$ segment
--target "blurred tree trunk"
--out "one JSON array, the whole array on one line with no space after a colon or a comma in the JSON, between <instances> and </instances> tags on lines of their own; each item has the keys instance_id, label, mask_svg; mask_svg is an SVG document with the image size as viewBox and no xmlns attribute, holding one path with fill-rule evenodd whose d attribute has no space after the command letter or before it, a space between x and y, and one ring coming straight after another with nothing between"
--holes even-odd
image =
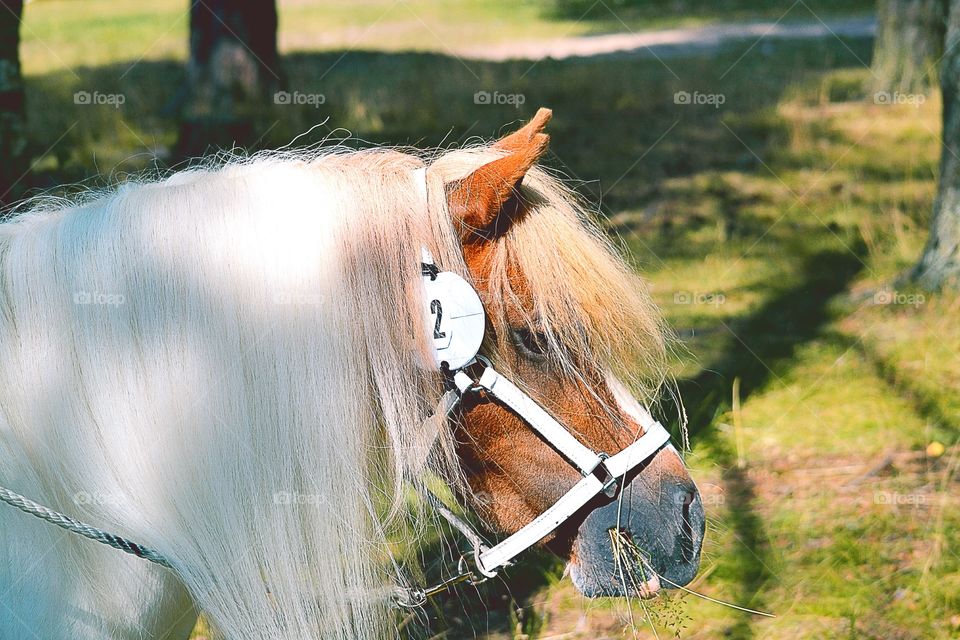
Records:
<instances>
[{"instance_id":1,"label":"blurred tree trunk","mask_svg":"<svg viewBox=\"0 0 960 640\"><path fill-rule=\"evenodd\" d=\"M948 288L960 290L960 160L958 156L960 152L960 0L949 0L945 49L941 72L941 84L943 99L943 122L939 188L934 206L930 234L922 258L913 271L913 278L924 287L933 290Z\"/></svg>"},{"instance_id":2,"label":"blurred tree trunk","mask_svg":"<svg viewBox=\"0 0 960 640\"><path fill-rule=\"evenodd\" d=\"M15 201L25 192L21 182L27 170L27 142L24 112L24 96L19 57L19 29L23 6L22 0L0 0L0 208Z\"/></svg>"},{"instance_id":3,"label":"blurred tree trunk","mask_svg":"<svg viewBox=\"0 0 960 640\"><path fill-rule=\"evenodd\" d=\"M936 84L936 66L943 52L946 4L949 0L878 0L878 25L872 60L873 91L891 94L895 92L910 94L923 93Z\"/></svg>"},{"instance_id":4,"label":"blurred tree trunk","mask_svg":"<svg viewBox=\"0 0 960 640\"><path fill-rule=\"evenodd\" d=\"M177 153L180 158L201 155L211 147L228 148L253 144L261 133L256 130L269 111L273 93L280 87L277 45L277 8L274 0L204 0L192 4L190 11L190 56L187 69L187 82L180 110L180 131Z\"/></svg>"}]
</instances>

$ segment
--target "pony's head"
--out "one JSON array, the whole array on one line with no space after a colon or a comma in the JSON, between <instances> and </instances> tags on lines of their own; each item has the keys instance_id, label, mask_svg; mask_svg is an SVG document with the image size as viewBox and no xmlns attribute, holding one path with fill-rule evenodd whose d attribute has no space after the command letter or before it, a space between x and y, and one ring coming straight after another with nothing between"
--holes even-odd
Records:
<instances>
[{"instance_id":1,"label":"pony's head","mask_svg":"<svg viewBox=\"0 0 960 640\"><path fill-rule=\"evenodd\" d=\"M641 392L644 403L653 401L664 378L667 345L663 325L641 281L619 257L602 233L587 220L573 194L535 164L546 150L549 138L542 130L552 114L543 108L530 123L487 148L445 153L427 171L430 199L444 203L466 269L482 299L489 318L482 353L593 451L617 453L641 436L650 416L627 388ZM612 499L601 494L547 539L546 546L567 559L575 585L586 595L653 595L660 587L660 576L669 586L687 584L697 572L705 518L699 494L675 448L667 445L623 480L620 491ZM514 533L552 505L581 478L578 472L515 413L488 398L467 396L453 420L456 450L476 513L503 533Z\"/></svg>"}]
</instances>

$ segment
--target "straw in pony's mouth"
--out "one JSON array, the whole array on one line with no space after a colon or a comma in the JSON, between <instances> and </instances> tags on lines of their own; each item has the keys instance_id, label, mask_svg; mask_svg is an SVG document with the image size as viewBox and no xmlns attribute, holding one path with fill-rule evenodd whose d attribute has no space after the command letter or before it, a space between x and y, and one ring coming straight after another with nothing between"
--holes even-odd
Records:
<instances>
[{"instance_id":1,"label":"straw in pony's mouth","mask_svg":"<svg viewBox=\"0 0 960 640\"><path fill-rule=\"evenodd\" d=\"M617 528L609 530L618 574L618 578L627 590L629 585L640 597L645 599L656 596L661 586L661 577L651 568L647 558L625 530ZM737 605L710 597L664 578L668 586L678 589L686 593L729 608L759 616L775 618L774 614ZM635 572L639 571L639 577Z\"/></svg>"},{"instance_id":2,"label":"straw in pony's mouth","mask_svg":"<svg viewBox=\"0 0 960 640\"><path fill-rule=\"evenodd\" d=\"M661 587L659 575L651 569L648 561L627 531L617 527L608 531L615 560L616 574L613 578L621 583L625 591L632 593L643 599L655 598Z\"/></svg>"}]
</instances>

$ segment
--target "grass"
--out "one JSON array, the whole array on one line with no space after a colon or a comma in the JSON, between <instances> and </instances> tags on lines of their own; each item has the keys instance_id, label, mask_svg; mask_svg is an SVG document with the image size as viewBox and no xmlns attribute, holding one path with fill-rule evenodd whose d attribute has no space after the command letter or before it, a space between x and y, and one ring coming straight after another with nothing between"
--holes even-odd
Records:
<instances>
[{"instance_id":1,"label":"grass","mask_svg":"<svg viewBox=\"0 0 960 640\"><path fill-rule=\"evenodd\" d=\"M702 489L710 521L701 575L692 587L708 596L776 613L776 619L759 618L687 595L673 595L643 604L612 600L585 601L576 594L555 560L536 554L501 581L433 603L421 624L448 637L551 638L653 637L649 620L662 636L753 638L951 638L960 633L960 572L956 469L960 423L960 309L955 299L889 286L916 258L924 243L938 170L939 101L935 95L917 107L876 105L865 92L870 42L829 40L733 47L704 58L658 60L619 58L531 63L476 63L445 55L436 35L459 43L604 30L606 18L592 14L579 23L568 17L577 3L410 3L363 32L388 2L282 3L284 62L292 90L325 94L322 108L277 107L274 120L263 123L262 147L279 146L321 122L301 143L342 136L347 129L372 144L456 144L496 133L544 105L553 107L551 166L566 172L621 239L689 351L675 368L689 413L693 449L687 458ZM27 6L24 54L38 187L76 181L96 185L164 163L177 127L163 109L182 77L185 28L179 3L40 0ZM778 17L776 3L673 3L695 22L749 16ZM663 25L674 19L645 2L609 3L636 25ZM74 90L122 93L128 99L120 109L73 105ZM477 106L472 95L480 90L522 94L523 106ZM675 105L678 90L725 96L720 107ZM832 3L832 13L863 11L863 2ZM342 53L353 42L392 50ZM935 439L949 447L939 458L924 451ZM791 20L804 12L809 3L792 5ZM405 47L440 51L396 53Z\"/></svg>"}]
</instances>

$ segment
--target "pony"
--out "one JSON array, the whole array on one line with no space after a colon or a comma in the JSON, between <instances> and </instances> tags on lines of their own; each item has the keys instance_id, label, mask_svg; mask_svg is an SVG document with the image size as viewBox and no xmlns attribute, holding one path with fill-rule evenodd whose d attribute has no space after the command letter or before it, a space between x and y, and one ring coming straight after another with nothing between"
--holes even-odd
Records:
<instances>
[{"instance_id":1,"label":"pony","mask_svg":"<svg viewBox=\"0 0 960 640\"><path fill-rule=\"evenodd\" d=\"M430 349L420 308L421 246L430 250L438 264L470 281L484 302L487 328L480 352L595 451L619 451L640 436L646 410L663 394L669 335L644 286L571 190L537 163L548 147L549 110L540 110L528 124L492 144L435 152L336 149L276 152L204 163L162 179L134 182L73 200L34 200L0 225L0 483L49 507L147 545L169 558L172 571L114 551L0 504L0 639L186 639L201 611L218 637L264 640L386 638L398 635L390 594L415 569L412 555L397 550L415 546L429 517L414 496L431 484L443 484L493 532L507 535L531 521L579 478L579 474L508 409L480 398L465 401L449 416L434 413L445 386L443 374L423 365ZM676 449L666 445L626 480L615 498L599 497L542 542L568 561L573 582L584 595L654 595L660 587L685 585L697 572L704 522L701 499ZM616 541L622 538L640 552L628 559Z\"/></svg>"}]
</instances>

